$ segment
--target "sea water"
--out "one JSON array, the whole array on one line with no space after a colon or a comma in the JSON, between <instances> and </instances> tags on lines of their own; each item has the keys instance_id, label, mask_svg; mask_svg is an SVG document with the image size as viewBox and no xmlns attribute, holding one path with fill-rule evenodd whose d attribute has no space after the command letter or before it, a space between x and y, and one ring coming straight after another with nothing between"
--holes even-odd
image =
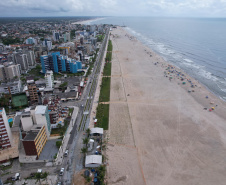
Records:
<instances>
[{"instance_id":1,"label":"sea water","mask_svg":"<svg viewBox=\"0 0 226 185\"><path fill-rule=\"evenodd\" d=\"M221 98L226 101L226 19L220 18L161 18L139 17L107 17L107 18L91 21L90 24L111 24L115 25L126 26L125 29L135 36L138 39L153 50L160 55L167 61L177 66L206 86L208 89Z\"/></svg>"}]
</instances>

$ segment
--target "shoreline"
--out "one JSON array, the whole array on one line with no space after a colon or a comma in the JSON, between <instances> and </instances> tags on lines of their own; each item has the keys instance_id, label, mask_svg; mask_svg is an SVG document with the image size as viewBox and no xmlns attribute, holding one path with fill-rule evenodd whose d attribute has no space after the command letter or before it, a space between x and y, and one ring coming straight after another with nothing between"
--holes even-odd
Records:
<instances>
[{"instance_id":1,"label":"shoreline","mask_svg":"<svg viewBox=\"0 0 226 185\"><path fill-rule=\"evenodd\" d=\"M196 83L198 83L201 87L199 88L205 88L206 92L206 96L203 96L202 98L207 96L208 94L208 98L207 102L210 98L213 99L208 102L211 102L213 100L214 100L215 102L217 97L219 103L217 104L224 104L225 111L226 109L226 100L222 99L221 97L217 95L204 84L202 83L194 77L188 74L182 69L178 66L177 66L170 62L165 60L160 54L156 52L151 48L140 40L135 36L129 31L122 27L121 28L129 35L133 35L132 37L133 37L139 42L148 50L159 58L161 58L162 62L167 63L165 64L171 65L175 68L180 71L190 79ZM196 99L196 101L202 105L204 107L208 106L208 104L204 102L207 100L204 98L205 99L201 101L198 97L194 96L196 97L192 96L194 95L192 92L191 96ZM221 116L225 114L226 113L224 110L221 114ZM183 86L182 86L183 88L185 87ZM211 107L210 105L209 109Z\"/></svg>"},{"instance_id":2,"label":"shoreline","mask_svg":"<svg viewBox=\"0 0 226 185\"><path fill-rule=\"evenodd\" d=\"M120 27L111 31L111 39L113 43L113 49L111 79L110 108L109 119L109 141L107 153L108 163L108 183L117 185L122 184L158 184L179 185L202 184L211 185L213 181L217 184L223 184L226 179L225 174L226 163L223 162L226 154L226 116L225 112L226 108L226 103L207 89L204 85L186 73L181 69L164 60L163 58L124 29Z\"/></svg>"},{"instance_id":3,"label":"shoreline","mask_svg":"<svg viewBox=\"0 0 226 185\"><path fill-rule=\"evenodd\" d=\"M214 86L217 86L219 88L218 93L213 90L212 90L206 85L200 81L197 77L198 76L195 76L191 74L188 73L190 72L186 72L186 70L181 68L181 67L171 62L166 59L164 59L166 62L172 65L173 65L181 70L185 71L183 72L185 73L196 80L197 81L199 81L202 85L206 87L208 91L209 91L217 97L225 102L226 102L226 93L224 96L224 91L217 85L219 84L214 84ZM124 30L135 37L136 37L136 39L140 41L143 45L149 48L158 55L162 57L163 59L164 57L160 52L156 51L152 48L146 43L145 44L145 40L137 37L136 36L133 32L135 31L136 33L136 31L129 27L126 27ZM211 73L214 77L215 75ZM209 79L204 79L207 80Z\"/></svg>"}]
</instances>

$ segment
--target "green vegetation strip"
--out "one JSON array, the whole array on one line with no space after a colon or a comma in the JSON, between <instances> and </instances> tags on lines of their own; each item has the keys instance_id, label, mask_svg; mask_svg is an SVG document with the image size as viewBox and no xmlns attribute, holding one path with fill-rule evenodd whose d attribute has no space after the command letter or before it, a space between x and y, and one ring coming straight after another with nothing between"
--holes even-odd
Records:
<instances>
[{"instance_id":1,"label":"green vegetation strip","mask_svg":"<svg viewBox=\"0 0 226 185\"><path fill-rule=\"evenodd\" d=\"M111 78L109 77L103 77L102 80L101 88L100 92L99 101L102 102L109 102L110 98L110 88Z\"/></svg>"},{"instance_id":2,"label":"green vegetation strip","mask_svg":"<svg viewBox=\"0 0 226 185\"><path fill-rule=\"evenodd\" d=\"M105 63L104 71L103 72L103 76L111 76L111 64L112 63L109 62Z\"/></svg>"},{"instance_id":3,"label":"green vegetation strip","mask_svg":"<svg viewBox=\"0 0 226 185\"><path fill-rule=\"evenodd\" d=\"M112 48L113 48L111 40L109 40L108 45L107 52L105 60L106 62L109 61L107 62L111 61L112 57Z\"/></svg>"},{"instance_id":4,"label":"green vegetation strip","mask_svg":"<svg viewBox=\"0 0 226 185\"><path fill-rule=\"evenodd\" d=\"M96 125L94 126L96 127L100 127L104 129L104 130L108 130L109 114L109 104L100 104L102 103L98 104L96 118L98 120Z\"/></svg>"}]
</instances>

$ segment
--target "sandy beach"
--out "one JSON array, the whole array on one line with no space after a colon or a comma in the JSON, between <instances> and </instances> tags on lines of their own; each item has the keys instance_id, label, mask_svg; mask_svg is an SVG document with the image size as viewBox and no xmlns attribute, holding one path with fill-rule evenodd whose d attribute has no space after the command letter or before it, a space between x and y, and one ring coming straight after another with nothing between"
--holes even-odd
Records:
<instances>
[{"instance_id":1,"label":"sandy beach","mask_svg":"<svg viewBox=\"0 0 226 185\"><path fill-rule=\"evenodd\" d=\"M186 74L181 70L164 61L161 57L145 46L122 28L118 27L117 29L113 29L111 38L113 45L112 72L111 83L110 106L109 131L109 143L107 151L108 165L108 183L119 185L125 184L132 185L165 185L225 185L226 179L226 103L211 93L201 84Z\"/></svg>"}]
</instances>

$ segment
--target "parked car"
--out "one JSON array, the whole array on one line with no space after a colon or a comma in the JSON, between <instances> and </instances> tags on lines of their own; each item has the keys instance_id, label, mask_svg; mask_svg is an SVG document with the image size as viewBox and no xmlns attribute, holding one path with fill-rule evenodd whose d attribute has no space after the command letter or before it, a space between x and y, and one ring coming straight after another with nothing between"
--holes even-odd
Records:
<instances>
[{"instance_id":1,"label":"parked car","mask_svg":"<svg viewBox=\"0 0 226 185\"><path fill-rule=\"evenodd\" d=\"M61 168L59 176L60 175L61 177L64 173L64 168Z\"/></svg>"},{"instance_id":2,"label":"parked car","mask_svg":"<svg viewBox=\"0 0 226 185\"><path fill-rule=\"evenodd\" d=\"M16 173L15 176L12 177L12 180L15 181L20 180L20 173Z\"/></svg>"}]
</instances>

